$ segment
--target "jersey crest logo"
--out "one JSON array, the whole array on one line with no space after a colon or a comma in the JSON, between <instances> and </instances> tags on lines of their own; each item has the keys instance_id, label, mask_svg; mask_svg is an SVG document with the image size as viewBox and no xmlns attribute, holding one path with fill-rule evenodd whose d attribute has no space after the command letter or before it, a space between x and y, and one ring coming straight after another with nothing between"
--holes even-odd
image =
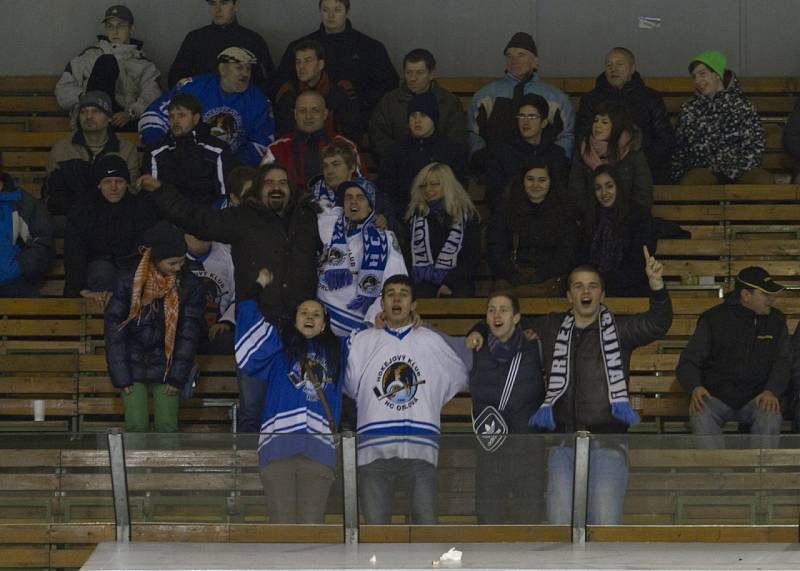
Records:
<instances>
[{"instance_id":1,"label":"jersey crest logo","mask_svg":"<svg viewBox=\"0 0 800 571\"><path fill-rule=\"evenodd\" d=\"M420 377L420 372L416 364L405 356L394 356L381 368L378 378L378 385L373 388L374 395L390 409L403 410L411 407L418 401L417 394L419 387L427 382Z\"/></svg>"}]
</instances>

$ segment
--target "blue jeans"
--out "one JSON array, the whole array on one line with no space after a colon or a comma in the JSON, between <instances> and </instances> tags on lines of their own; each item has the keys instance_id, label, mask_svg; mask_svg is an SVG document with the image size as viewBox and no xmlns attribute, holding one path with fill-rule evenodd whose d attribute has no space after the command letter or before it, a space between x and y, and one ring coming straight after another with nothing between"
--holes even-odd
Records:
<instances>
[{"instance_id":1,"label":"blue jeans","mask_svg":"<svg viewBox=\"0 0 800 571\"><path fill-rule=\"evenodd\" d=\"M251 377L237 367L236 374L239 390L239 405L237 423L237 433L256 433L260 432L262 414L266 395L267 382Z\"/></svg>"},{"instance_id":2,"label":"blue jeans","mask_svg":"<svg viewBox=\"0 0 800 571\"><path fill-rule=\"evenodd\" d=\"M436 467L427 461L415 459L390 458L376 460L358 468L358 484L361 510L366 524L391 524L395 492L399 478L408 481L412 523L419 525L432 525L437 523L438 501L438 487Z\"/></svg>"},{"instance_id":3,"label":"blue jeans","mask_svg":"<svg viewBox=\"0 0 800 571\"><path fill-rule=\"evenodd\" d=\"M693 435L698 437L696 441L696 447L706 449L719 449L725 447L722 428L726 421L735 421L750 427L750 434L755 435L751 440L750 447L755 448L773 448L777 447L783 419L781 413L772 413L759 410L754 398L741 408L737 410L732 408L722 401L712 396L706 399L704 409L690 418Z\"/></svg>"},{"instance_id":4,"label":"blue jeans","mask_svg":"<svg viewBox=\"0 0 800 571\"><path fill-rule=\"evenodd\" d=\"M622 521L625 493L628 477L628 462L626 452L620 447L601 447L593 443L590 450L589 467L589 480L587 504L587 523L595 525L619 525ZM547 511L549 523L556 525L569 525L572 519L573 479L575 450L570 446L561 446L550 449L548 464Z\"/></svg>"}]
</instances>

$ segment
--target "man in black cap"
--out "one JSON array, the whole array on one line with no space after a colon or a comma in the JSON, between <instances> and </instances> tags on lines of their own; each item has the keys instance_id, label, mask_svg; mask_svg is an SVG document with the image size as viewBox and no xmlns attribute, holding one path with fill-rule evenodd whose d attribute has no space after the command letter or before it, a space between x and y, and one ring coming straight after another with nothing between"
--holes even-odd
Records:
<instances>
[{"instance_id":1,"label":"man in black cap","mask_svg":"<svg viewBox=\"0 0 800 571\"><path fill-rule=\"evenodd\" d=\"M271 95L269 88L270 83L273 79L274 71L273 61L267 44L259 33L239 25L237 15L241 4L240 0L207 0L211 21L209 25L193 30L186 35L170 68L168 76L168 82L170 89L181 81L193 76L215 72L217 65L217 55L225 49L234 46L241 46L256 55L257 62L253 69L253 83L266 95Z\"/></svg>"},{"instance_id":2,"label":"man in black cap","mask_svg":"<svg viewBox=\"0 0 800 571\"><path fill-rule=\"evenodd\" d=\"M142 51L143 42L132 38L134 18L130 9L122 5L114 5L106 10L103 20L105 35L99 35L97 44L86 49L68 63L55 88L55 94L60 107L72 113L73 125L81 94L92 91L102 91L109 96L113 106L111 124L116 130L135 131L137 118L161 92L158 83L160 74L154 63Z\"/></svg>"},{"instance_id":3,"label":"man in black cap","mask_svg":"<svg viewBox=\"0 0 800 571\"><path fill-rule=\"evenodd\" d=\"M409 134L401 143L396 143L381 162L378 181L378 199L377 210L391 220L399 221L404 219L409 202L411 184L420 170L427 165L434 162L448 165L462 184L466 185L466 166L464 150L461 145L438 133L438 124L440 117L438 102L434 93L428 91L414 95L409 101L407 107L408 126Z\"/></svg>"},{"instance_id":4,"label":"man in black cap","mask_svg":"<svg viewBox=\"0 0 800 571\"><path fill-rule=\"evenodd\" d=\"M537 93L547 100L549 107L548 120L555 132L557 144L563 148L569 158L574 145L574 114L569 97L559 89L542 81L538 74L538 49L532 37L525 32L516 32L508 43L504 51L506 62L505 77L482 87L473 97L467 117L471 163L476 170L483 171L485 167L486 155L485 148L510 139L514 121L513 115L514 103L526 93Z\"/></svg>"},{"instance_id":5,"label":"man in black cap","mask_svg":"<svg viewBox=\"0 0 800 571\"><path fill-rule=\"evenodd\" d=\"M676 371L677 377L686 394L690 396L689 413L693 434L707 437L698 442L701 447L723 448L722 425L731 420L749 426L752 435L779 435L782 421L780 399L786 389L790 378L791 350L785 315L773 306L776 294L784 289L762 267L752 266L740 271L736 278L735 289L722 304L708 310L699 317L694 334L681 354ZM755 446L766 441L755 440Z\"/></svg>"},{"instance_id":6,"label":"man in black cap","mask_svg":"<svg viewBox=\"0 0 800 571\"><path fill-rule=\"evenodd\" d=\"M78 129L70 136L57 142L50 151L47 164L47 175L42 192L49 211L55 215L65 215L80 196L85 193L92 193L95 186L91 176L92 165L100 158L107 155L117 155L124 159L131 177L136 178L139 174L140 164L138 151L135 145L127 140L118 138L116 134L108 128L113 114L113 107L110 98L105 93L98 91L91 91L81 96L78 105ZM63 234L63 218L55 220L57 236Z\"/></svg>"}]
</instances>

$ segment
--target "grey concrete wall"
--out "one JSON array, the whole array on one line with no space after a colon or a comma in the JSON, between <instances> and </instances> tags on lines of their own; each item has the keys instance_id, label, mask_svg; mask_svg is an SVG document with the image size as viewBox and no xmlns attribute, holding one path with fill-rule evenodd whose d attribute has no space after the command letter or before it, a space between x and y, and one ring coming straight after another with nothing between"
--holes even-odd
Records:
<instances>
[{"instance_id":1,"label":"grey concrete wall","mask_svg":"<svg viewBox=\"0 0 800 571\"><path fill-rule=\"evenodd\" d=\"M426 47L436 53L441 75L496 75L502 71L502 48L513 31L530 30L539 44L542 75L579 77L600 72L604 53L614 45L625 45L636 51L640 70L647 75L683 75L690 57L703 49L716 48L727 52L731 67L743 75L798 75L800 59L796 29L800 0L353 0L352 21L357 28L384 41L396 65L412 47ZM112 0L0 0L1 75L58 74L69 58L84 48L101 29L100 18ZM207 8L202 0L120 0L131 8L137 21L136 36L145 41L145 50L165 73L185 33L208 22ZM265 36L275 60L279 59L289 41L318 27L317 0L241 0L240 21ZM640 16L660 18L660 27L644 30L637 25Z\"/></svg>"}]
</instances>

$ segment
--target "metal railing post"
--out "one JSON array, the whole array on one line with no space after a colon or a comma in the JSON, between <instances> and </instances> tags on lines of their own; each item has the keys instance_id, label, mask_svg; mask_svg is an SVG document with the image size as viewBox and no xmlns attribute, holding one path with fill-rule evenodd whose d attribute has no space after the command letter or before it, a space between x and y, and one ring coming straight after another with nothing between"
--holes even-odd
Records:
<instances>
[{"instance_id":1,"label":"metal railing post","mask_svg":"<svg viewBox=\"0 0 800 571\"><path fill-rule=\"evenodd\" d=\"M586 431L580 431L576 433L574 468L572 523L572 542L578 544L586 544L586 530L588 497L588 487L590 444L590 434Z\"/></svg>"},{"instance_id":2,"label":"metal railing post","mask_svg":"<svg viewBox=\"0 0 800 571\"><path fill-rule=\"evenodd\" d=\"M123 438L121 431L116 428L108 430L108 447L110 463L116 530L116 542L131 542L130 513Z\"/></svg>"},{"instance_id":3,"label":"metal railing post","mask_svg":"<svg viewBox=\"0 0 800 571\"><path fill-rule=\"evenodd\" d=\"M357 463L356 436L351 432L347 431L342 434L342 451L343 485L345 545L357 545L359 541L358 491L357 482Z\"/></svg>"}]
</instances>

